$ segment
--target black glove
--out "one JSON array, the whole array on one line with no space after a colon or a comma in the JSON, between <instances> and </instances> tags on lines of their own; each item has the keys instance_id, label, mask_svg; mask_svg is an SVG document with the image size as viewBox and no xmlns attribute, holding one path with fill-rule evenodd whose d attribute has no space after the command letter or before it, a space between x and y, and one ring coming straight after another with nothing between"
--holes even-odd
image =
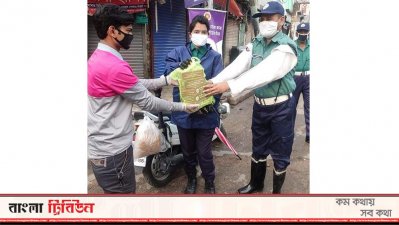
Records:
<instances>
[{"instance_id":1,"label":"black glove","mask_svg":"<svg viewBox=\"0 0 399 225\"><path fill-rule=\"evenodd\" d=\"M179 68L183 70L186 69L191 63L191 59L188 59L180 63L179 67L181 67Z\"/></svg>"},{"instance_id":2,"label":"black glove","mask_svg":"<svg viewBox=\"0 0 399 225\"><path fill-rule=\"evenodd\" d=\"M214 109L212 105L208 105L206 106L205 106L199 109L199 110L195 113L201 115L205 115L209 113L214 111Z\"/></svg>"}]
</instances>

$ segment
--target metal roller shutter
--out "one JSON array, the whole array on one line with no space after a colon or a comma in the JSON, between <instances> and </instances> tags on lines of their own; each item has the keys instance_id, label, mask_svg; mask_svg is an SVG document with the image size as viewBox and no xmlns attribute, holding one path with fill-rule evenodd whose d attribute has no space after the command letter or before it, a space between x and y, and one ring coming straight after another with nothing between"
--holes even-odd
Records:
<instances>
[{"instance_id":1,"label":"metal roller shutter","mask_svg":"<svg viewBox=\"0 0 399 225\"><path fill-rule=\"evenodd\" d=\"M88 53L87 57L88 59L97 47L98 41L99 43L99 38L98 38L93 24L92 17L90 16L88 16L88 25L87 23L88 29Z\"/></svg>"},{"instance_id":2,"label":"metal roller shutter","mask_svg":"<svg viewBox=\"0 0 399 225\"><path fill-rule=\"evenodd\" d=\"M131 45L129 50L120 49L122 50L120 52L125 61L129 63L133 70L135 75L141 78L144 78L145 62L144 54L145 49L145 40L144 42L145 32L144 25L133 24L133 32L134 38ZM99 38L98 38L92 21L92 17L88 15L88 58L92 54L97 47L98 41L99 43Z\"/></svg>"},{"instance_id":3,"label":"metal roller shutter","mask_svg":"<svg viewBox=\"0 0 399 225\"><path fill-rule=\"evenodd\" d=\"M165 67L165 58L167 54L173 49L178 46L185 45L186 41L186 35L187 31L186 26L186 11L183 0L166 0L165 4L158 4L157 10L158 14L158 31L156 31L155 8L155 4L153 0L151 7L152 34L153 34L152 41L153 39L153 73L154 77L158 77L163 74Z\"/></svg>"}]
</instances>

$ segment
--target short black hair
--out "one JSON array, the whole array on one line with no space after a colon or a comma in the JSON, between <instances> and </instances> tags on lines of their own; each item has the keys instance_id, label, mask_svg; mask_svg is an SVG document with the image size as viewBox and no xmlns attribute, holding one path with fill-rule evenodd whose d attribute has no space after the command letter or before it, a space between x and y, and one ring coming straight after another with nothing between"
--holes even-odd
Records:
<instances>
[{"instance_id":1,"label":"short black hair","mask_svg":"<svg viewBox=\"0 0 399 225\"><path fill-rule=\"evenodd\" d=\"M207 18L205 16L201 15L196 15L198 16L195 16L189 26L189 32L191 33L196 25L197 23L204 24L206 26L208 33L210 29L210 27L209 22Z\"/></svg>"},{"instance_id":2,"label":"short black hair","mask_svg":"<svg viewBox=\"0 0 399 225\"><path fill-rule=\"evenodd\" d=\"M93 21L95 29L96 29L97 35L100 39L105 39L107 35L107 31L110 26L114 26L118 28L123 25L127 26L134 23L134 15L130 14L124 9L117 5L113 4L107 4L103 5L99 5L96 9L96 11L93 17Z\"/></svg>"}]
</instances>

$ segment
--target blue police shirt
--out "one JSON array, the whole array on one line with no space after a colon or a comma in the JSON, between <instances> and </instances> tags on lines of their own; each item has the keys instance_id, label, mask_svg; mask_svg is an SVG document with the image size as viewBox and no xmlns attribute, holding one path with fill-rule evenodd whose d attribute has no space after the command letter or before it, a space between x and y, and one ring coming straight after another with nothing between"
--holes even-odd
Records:
<instances>
[{"instance_id":1,"label":"blue police shirt","mask_svg":"<svg viewBox=\"0 0 399 225\"><path fill-rule=\"evenodd\" d=\"M189 114L185 112L172 112L172 122L178 126L187 129L211 129L219 126L219 115L215 112L211 112L205 115L193 114ZM223 63L221 55L217 52L211 48L209 44L207 44L203 47L205 47L206 51L201 59L201 65L203 66L207 81L220 73L223 69ZM177 47L167 54L166 59L166 65L164 74L168 74L175 69L179 67L180 62L184 61L192 57L191 42L183 46ZM173 102L180 102L179 88L174 86L173 91ZM220 95L215 95L215 104L213 105L216 110L220 100Z\"/></svg>"}]
</instances>

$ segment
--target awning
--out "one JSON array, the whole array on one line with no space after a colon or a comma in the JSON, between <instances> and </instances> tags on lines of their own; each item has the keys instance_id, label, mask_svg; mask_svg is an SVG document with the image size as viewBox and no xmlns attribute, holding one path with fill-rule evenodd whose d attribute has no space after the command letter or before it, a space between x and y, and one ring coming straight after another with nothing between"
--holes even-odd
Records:
<instances>
[{"instance_id":1,"label":"awning","mask_svg":"<svg viewBox=\"0 0 399 225\"><path fill-rule=\"evenodd\" d=\"M229 7L229 12L238 17L243 17L243 15L236 1L234 0L230 0ZM223 7L223 9L226 5L226 1L228 0L214 0L214 4L215 3Z\"/></svg>"},{"instance_id":2,"label":"awning","mask_svg":"<svg viewBox=\"0 0 399 225\"><path fill-rule=\"evenodd\" d=\"M148 0L88 0L88 13L89 15L93 15L95 13L97 5L102 4L107 4L111 3L117 5L119 5L126 9L129 13L134 13L138 12L145 11L148 6Z\"/></svg>"}]
</instances>

